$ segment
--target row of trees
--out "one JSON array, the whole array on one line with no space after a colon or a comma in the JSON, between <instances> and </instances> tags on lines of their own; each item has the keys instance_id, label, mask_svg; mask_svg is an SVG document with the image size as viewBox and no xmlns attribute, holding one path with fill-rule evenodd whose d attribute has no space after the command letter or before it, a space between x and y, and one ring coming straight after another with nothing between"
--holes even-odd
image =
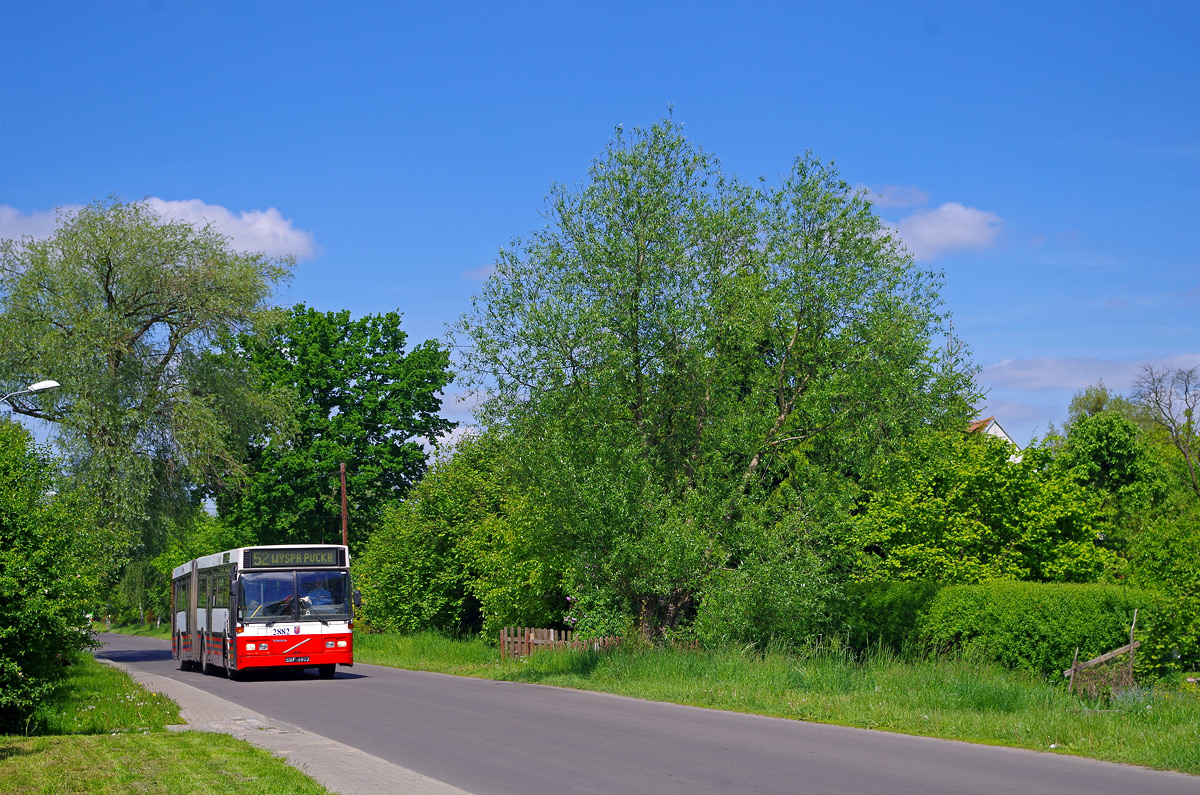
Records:
<instances>
[{"instance_id":1,"label":"row of trees","mask_svg":"<svg viewBox=\"0 0 1200 795\"><path fill-rule=\"evenodd\" d=\"M15 387L50 374L64 386L51 394L13 400L13 411L49 423L76 487L89 489L105 508L101 515L124 553L129 545L161 548L166 526L206 499L213 499L231 523L266 541L305 540L328 529L320 523L337 515L323 498L339 462L354 462L349 471L353 506L367 533L386 500L402 497L423 473L425 456L417 437L434 440L453 426L440 416L440 392L450 380L448 352L432 341L405 351L407 339L397 312L354 320L348 312L324 313L300 305L284 311L270 306L271 291L290 274L291 260L235 251L217 230L159 218L145 205L112 199L65 216L49 239L0 240L0 384Z\"/></svg>"},{"instance_id":2,"label":"row of trees","mask_svg":"<svg viewBox=\"0 0 1200 795\"><path fill-rule=\"evenodd\" d=\"M694 624L720 636L774 605L812 604L821 582L833 581L838 521L883 471L876 465L917 433L963 427L977 397L970 367L955 355L939 294L939 275L918 270L863 197L812 156L798 159L779 185L746 184L724 173L716 158L687 141L678 126L666 120L650 129L618 133L581 187L556 186L548 200L549 226L503 252L473 309L458 322L454 339L475 386L488 395L479 414L486 432L456 455L368 546L362 567L363 583L398 605L409 603L402 589L416 588L421 609L401 614L393 607L376 615L383 625L416 626L424 614L462 622L480 609L484 623L563 619L587 631L636 630L649 639ZM458 499L469 508L458 520L422 506L442 499L432 492L468 489L476 465L490 472L487 497ZM399 546L444 562L437 568L450 572L430 581L391 552Z\"/></svg>"},{"instance_id":3,"label":"row of trees","mask_svg":"<svg viewBox=\"0 0 1200 795\"><path fill-rule=\"evenodd\" d=\"M9 496L0 525L6 555L0 562L0 580L12 605L36 604L38 588L62 594L53 607L70 613L42 635L29 628L51 614L32 607L11 613L0 607L0 639L5 644L35 644L39 654L65 658L80 644L84 614L97 609L130 618L165 614L170 568L197 555L242 544L339 541L340 501L331 500L339 463L346 463L356 540L365 541L390 503L403 498L424 472L426 455L419 439L434 440L453 426L439 415L441 391L451 379L448 350L431 341L409 348L398 312L353 319L348 313L272 307L272 292L291 273L292 260L236 251L217 230L160 218L144 204L110 199L64 215L49 239L0 240L0 389L6 394L48 376L62 383L60 390L10 399L10 410L45 423L61 457L34 450L22 428L4 419L1 453L38 475L37 485ZM7 646L0 649L5 691L18 678L43 694L58 669L18 656ZM9 728L36 699L15 696L0 705ZM41 556L79 568L71 574L39 561ZM56 493L44 510L29 494ZM66 506L91 506L78 516Z\"/></svg>"},{"instance_id":4,"label":"row of trees","mask_svg":"<svg viewBox=\"0 0 1200 795\"><path fill-rule=\"evenodd\" d=\"M711 641L800 642L828 631L845 583L858 580L1130 582L1168 589L1195 614L1198 572L1187 549L1200 539L1195 497L1195 372L1146 370L1132 399L1112 396L1099 386L1076 396L1066 426L1019 456L999 439L964 433L979 397L962 345L950 337L935 274L918 270L858 193L812 156L800 158L778 185L746 184L724 173L714 157L691 144L670 121L647 130L619 131L582 186L556 186L548 199L548 226L501 252L494 274L455 329L455 342L475 387L484 395L480 435L459 445L385 520L359 560L368 620L383 629L494 627L514 623L565 625L593 633L636 632L649 639L680 632Z\"/></svg>"},{"instance_id":5,"label":"row of trees","mask_svg":"<svg viewBox=\"0 0 1200 795\"><path fill-rule=\"evenodd\" d=\"M98 598L138 616L165 611L169 569L200 554L245 544L336 540L339 521L335 473L345 461L367 620L377 628L491 628L506 623L565 625L591 633L639 633L650 641L681 632L710 642L797 642L831 630L832 606L852 579L1131 581L1172 590L1195 629L1197 512L1196 372L1147 369L1130 399L1097 387L1076 396L1066 425L1017 459L999 442L962 433L980 397L964 347L950 332L938 274L918 269L861 193L812 155L799 158L777 184L743 182L665 120L647 130L619 131L581 186L554 186L547 203L548 226L509 247L447 343L408 344L397 312L365 317L269 303L293 262L234 251L217 231L158 218L143 204L110 199L63 217L50 239L0 242L0 389L54 376L62 390L14 401L14 411L50 423L62 458L52 462L10 423L2 426L11 456L43 474L3 516L6 549L23 550L0 567L7 578L20 558L45 552L79 568L78 588L60 591L80 616ZM453 427L439 413L453 348L481 402L479 428L427 474L423 446ZM56 581L70 572L33 569L7 593L27 593L32 577ZM87 526L76 536L36 528L67 521Z\"/></svg>"}]
</instances>

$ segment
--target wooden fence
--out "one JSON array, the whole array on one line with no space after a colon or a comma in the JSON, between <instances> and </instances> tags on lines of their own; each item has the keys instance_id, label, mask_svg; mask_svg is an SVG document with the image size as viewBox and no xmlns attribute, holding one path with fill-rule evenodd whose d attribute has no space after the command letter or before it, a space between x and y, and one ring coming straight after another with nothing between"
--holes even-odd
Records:
<instances>
[{"instance_id":1,"label":"wooden fence","mask_svg":"<svg viewBox=\"0 0 1200 795\"><path fill-rule=\"evenodd\" d=\"M1129 657L1127 666L1120 666L1102 677L1080 683L1092 698L1096 697L1101 690L1107 690L1112 693L1133 686L1134 652L1142 643L1134 639L1138 609L1135 609L1129 635L1130 643L1084 662L1078 662L1078 646L1075 650L1072 666L1062 672L1064 677L1069 677L1069 685L1068 692L1073 692L1077 683L1077 677L1089 669L1097 670L1095 667L1128 653Z\"/></svg>"},{"instance_id":2,"label":"wooden fence","mask_svg":"<svg viewBox=\"0 0 1200 795\"><path fill-rule=\"evenodd\" d=\"M535 628L505 627L500 630L500 645L501 659L526 657L536 650L592 649L597 650L615 647L620 641L620 637L607 637L579 639L574 631Z\"/></svg>"}]
</instances>

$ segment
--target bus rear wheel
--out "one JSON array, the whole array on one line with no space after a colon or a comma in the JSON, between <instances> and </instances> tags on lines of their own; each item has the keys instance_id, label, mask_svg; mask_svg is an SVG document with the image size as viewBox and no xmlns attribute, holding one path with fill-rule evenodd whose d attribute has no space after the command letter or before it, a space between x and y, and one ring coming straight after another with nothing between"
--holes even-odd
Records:
<instances>
[{"instance_id":1,"label":"bus rear wheel","mask_svg":"<svg viewBox=\"0 0 1200 795\"><path fill-rule=\"evenodd\" d=\"M336 664L323 664L317 666L320 678L333 678L336 670Z\"/></svg>"}]
</instances>

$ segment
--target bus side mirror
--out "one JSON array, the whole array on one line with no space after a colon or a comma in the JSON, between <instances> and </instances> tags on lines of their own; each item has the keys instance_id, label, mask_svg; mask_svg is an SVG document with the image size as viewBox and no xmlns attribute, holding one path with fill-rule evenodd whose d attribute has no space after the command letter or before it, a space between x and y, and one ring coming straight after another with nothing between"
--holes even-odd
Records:
<instances>
[{"instance_id":1,"label":"bus side mirror","mask_svg":"<svg viewBox=\"0 0 1200 795\"><path fill-rule=\"evenodd\" d=\"M355 608L361 608L361 594L359 590L355 589L352 594L352 601Z\"/></svg>"},{"instance_id":2,"label":"bus side mirror","mask_svg":"<svg viewBox=\"0 0 1200 795\"><path fill-rule=\"evenodd\" d=\"M238 592L238 586L239 584L237 580L231 579L229 586L229 591L231 599L236 599Z\"/></svg>"}]
</instances>

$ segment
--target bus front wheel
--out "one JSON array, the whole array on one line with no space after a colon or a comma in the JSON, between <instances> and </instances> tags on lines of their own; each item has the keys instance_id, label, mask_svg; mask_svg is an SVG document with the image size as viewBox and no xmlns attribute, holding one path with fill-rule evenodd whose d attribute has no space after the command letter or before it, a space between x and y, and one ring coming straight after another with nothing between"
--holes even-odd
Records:
<instances>
[{"instance_id":1,"label":"bus front wheel","mask_svg":"<svg viewBox=\"0 0 1200 795\"><path fill-rule=\"evenodd\" d=\"M320 678L333 678L335 674L336 664L324 664L317 666Z\"/></svg>"}]
</instances>

